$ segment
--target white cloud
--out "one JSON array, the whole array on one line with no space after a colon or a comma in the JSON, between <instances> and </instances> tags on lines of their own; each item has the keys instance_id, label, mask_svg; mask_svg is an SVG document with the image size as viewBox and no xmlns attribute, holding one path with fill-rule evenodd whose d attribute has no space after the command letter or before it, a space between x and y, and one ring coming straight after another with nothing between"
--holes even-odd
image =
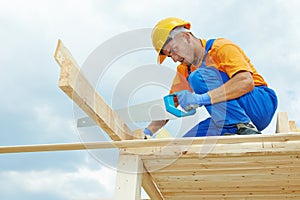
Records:
<instances>
[{"instance_id":1,"label":"white cloud","mask_svg":"<svg viewBox=\"0 0 300 200\"><path fill-rule=\"evenodd\" d=\"M5 193L13 195L16 191L23 191L26 193L39 193L50 194L58 196L64 199L89 199L103 197L110 197L113 193L114 189L115 175L114 171L104 167L97 169L91 169L87 167L81 167L76 171L71 172L67 171L53 170L31 171L4 171L0 172L0 186L14 186L12 187L1 187L0 190L6 190Z\"/></svg>"},{"instance_id":2,"label":"white cloud","mask_svg":"<svg viewBox=\"0 0 300 200\"><path fill-rule=\"evenodd\" d=\"M62 134L62 132L68 133L70 132L74 132L75 130L75 124L74 120L64 117L66 116L61 115L60 111L54 108L53 105L43 104L40 105L36 105L32 108L33 112L33 120L35 120L38 125L38 127L43 127L43 132L44 132L49 135L47 136L56 137L60 137L67 138L69 134Z\"/></svg>"}]
</instances>

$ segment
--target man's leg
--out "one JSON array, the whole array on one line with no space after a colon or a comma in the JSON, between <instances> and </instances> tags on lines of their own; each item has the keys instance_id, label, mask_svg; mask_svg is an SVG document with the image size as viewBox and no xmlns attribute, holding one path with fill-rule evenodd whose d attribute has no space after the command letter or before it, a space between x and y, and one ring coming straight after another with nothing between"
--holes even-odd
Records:
<instances>
[{"instance_id":1,"label":"man's leg","mask_svg":"<svg viewBox=\"0 0 300 200\"><path fill-rule=\"evenodd\" d=\"M214 136L218 136L226 134L231 135L231 134L235 134L237 131L237 127L235 126L226 126L221 128L216 126L216 125L212 119L213 118L207 118L206 120L202 121L185 134L183 137L195 137Z\"/></svg>"},{"instance_id":2,"label":"man's leg","mask_svg":"<svg viewBox=\"0 0 300 200\"><path fill-rule=\"evenodd\" d=\"M238 102L245 111L250 118L253 123L257 128L260 131L266 128L269 124L270 123L277 108L278 103L277 101L277 97L274 91L271 89L267 87L263 86L259 86L254 88L254 90L244 95L237 100Z\"/></svg>"}]
</instances>

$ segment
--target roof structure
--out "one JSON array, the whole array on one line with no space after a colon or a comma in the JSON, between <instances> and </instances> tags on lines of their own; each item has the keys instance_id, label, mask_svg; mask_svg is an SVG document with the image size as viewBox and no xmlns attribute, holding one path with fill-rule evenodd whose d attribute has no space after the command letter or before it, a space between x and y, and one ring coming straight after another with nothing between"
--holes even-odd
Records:
<instances>
[{"instance_id":1,"label":"roof structure","mask_svg":"<svg viewBox=\"0 0 300 200\"><path fill-rule=\"evenodd\" d=\"M69 144L53 144L0 147L0 153L12 153L25 152L48 151L76 150L106 148L120 148L115 194L115 200L133 200L140 199L142 186L152 200L169 200L230 199L300 199L300 135L293 121L289 122L286 113L278 113L277 134L271 134L240 136L219 136L195 138L169 138L145 140L134 140L131 131L122 120L105 102L83 75L71 54L59 40L55 55L55 58L61 68L59 87L109 135L112 141L104 142L77 143Z\"/></svg>"},{"instance_id":2,"label":"roof structure","mask_svg":"<svg viewBox=\"0 0 300 200\"><path fill-rule=\"evenodd\" d=\"M280 133L282 134L270 135L228 136L193 138L172 138L153 140L128 140L104 142L79 143L71 144L53 144L25 146L4 147L0 147L0 153L8 153L50 151L77 150L107 148L120 148L119 169L118 173L119 175L119 192L115 192L123 197L127 191L138 192L130 199L138 199L141 183L151 199L257 199L300 199L300 133ZM136 182L140 179L140 183Z\"/></svg>"}]
</instances>

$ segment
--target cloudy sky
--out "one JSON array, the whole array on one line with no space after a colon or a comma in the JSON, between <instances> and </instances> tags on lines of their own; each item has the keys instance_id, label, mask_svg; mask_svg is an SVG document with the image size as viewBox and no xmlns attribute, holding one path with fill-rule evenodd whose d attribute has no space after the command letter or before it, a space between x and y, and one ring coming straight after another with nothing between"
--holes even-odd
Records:
<instances>
[{"instance_id":1,"label":"cloudy sky","mask_svg":"<svg viewBox=\"0 0 300 200\"><path fill-rule=\"evenodd\" d=\"M59 37L69 49L80 65L84 64L89 55L98 47L116 35L137 29L150 28L160 19L171 16L182 18L191 22L193 34L201 38L210 38L225 37L235 42L244 49L259 72L263 75L269 86L275 90L279 98L279 106L277 111L285 111L289 113L289 118L295 120L299 127L300 97L299 91L300 64L300 2L296 0L254 0L250 1L226 0L173 1L145 0L120 0L116 1L92 0L46 0L42 1L32 0L23 1L19 0L0 0L0 65L1 69L0 78L1 85L0 112L1 126L0 145L18 145L48 143L54 143L77 142L81 141L80 132L76 127L74 120L76 110L71 101L57 86L59 74L59 68L53 57L57 41ZM65 152L32 153L0 155L0 199L83 199L109 198L113 196L115 176L114 166L117 160L116 151L99 151L95 153L82 151ZM263 133L269 134L275 132L275 119ZM144 55L136 58L130 58L135 65L139 65ZM102 154L104 159L109 160L110 164L101 161L96 155ZM148 52L149 57L155 59L154 53ZM93 132L101 134L101 130L94 128ZM114 155L111 159L107 159L104 155Z\"/></svg>"}]
</instances>

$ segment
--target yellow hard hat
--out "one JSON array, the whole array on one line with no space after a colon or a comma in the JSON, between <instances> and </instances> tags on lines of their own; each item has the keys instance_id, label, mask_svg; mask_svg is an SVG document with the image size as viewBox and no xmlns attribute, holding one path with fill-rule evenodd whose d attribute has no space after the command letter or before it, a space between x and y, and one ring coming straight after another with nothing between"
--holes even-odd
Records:
<instances>
[{"instance_id":1,"label":"yellow hard hat","mask_svg":"<svg viewBox=\"0 0 300 200\"><path fill-rule=\"evenodd\" d=\"M161 51L165 43L169 37L170 32L175 28L181 26L185 27L186 29L190 29L191 25L190 23L181 19L173 17L169 17L158 22L152 31L152 43L155 49L158 53L158 61L160 65L165 59L166 57L166 55L161 55Z\"/></svg>"}]
</instances>

